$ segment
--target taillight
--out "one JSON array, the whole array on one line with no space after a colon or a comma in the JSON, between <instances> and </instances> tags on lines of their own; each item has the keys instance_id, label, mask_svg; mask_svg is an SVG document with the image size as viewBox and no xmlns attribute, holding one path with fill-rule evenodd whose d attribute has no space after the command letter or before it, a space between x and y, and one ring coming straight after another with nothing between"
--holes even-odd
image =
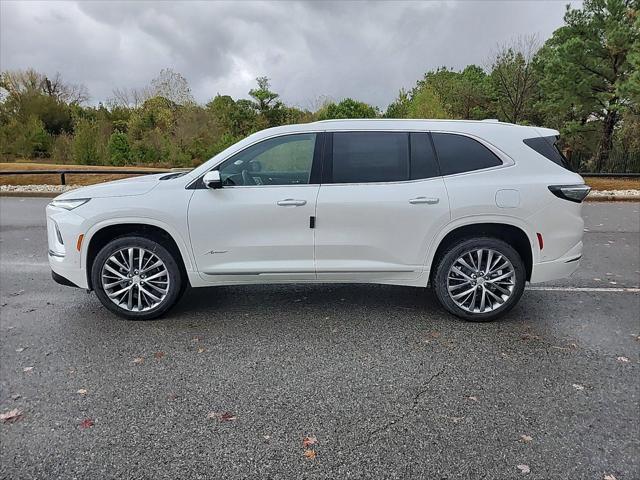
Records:
<instances>
[{"instance_id":1,"label":"taillight","mask_svg":"<svg viewBox=\"0 0 640 480\"><path fill-rule=\"evenodd\" d=\"M558 197L572 202L581 203L586 197L591 190L591 187L583 184L578 185L553 185L548 187L551 192Z\"/></svg>"}]
</instances>

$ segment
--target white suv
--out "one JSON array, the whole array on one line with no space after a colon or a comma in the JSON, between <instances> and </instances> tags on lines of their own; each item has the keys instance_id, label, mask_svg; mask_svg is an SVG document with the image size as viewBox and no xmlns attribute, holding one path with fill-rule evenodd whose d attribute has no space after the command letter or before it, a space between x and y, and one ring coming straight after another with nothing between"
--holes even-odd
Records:
<instances>
[{"instance_id":1,"label":"white suv","mask_svg":"<svg viewBox=\"0 0 640 480\"><path fill-rule=\"evenodd\" d=\"M569 169L555 145L557 130L513 125L494 121L336 120L273 128L253 134L189 172L152 175L81 188L56 197L47 208L49 258L55 281L95 291L106 308L128 319L148 319L159 316L175 304L186 287L267 283L375 283L426 287L432 285L444 309L466 320L489 321L510 310L522 295L526 280L535 283L567 276L576 270L581 257L583 228L580 204L589 192L581 177Z\"/></svg>"}]
</instances>

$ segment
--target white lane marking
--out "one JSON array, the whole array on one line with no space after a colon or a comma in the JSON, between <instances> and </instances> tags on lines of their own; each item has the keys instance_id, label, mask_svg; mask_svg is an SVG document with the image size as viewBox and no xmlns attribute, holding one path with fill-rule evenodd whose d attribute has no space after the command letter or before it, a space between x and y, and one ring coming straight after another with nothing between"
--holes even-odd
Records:
<instances>
[{"instance_id":1,"label":"white lane marking","mask_svg":"<svg viewBox=\"0 0 640 480\"><path fill-rule=\"evenodd\" d=\"M640 292L640 288L630 288L622 287L618 288L614 287L526 287L526 290L537 291L548 291L571 292L609 292L613 293L628 292L636 293Z\"/></svg>"},{"instance_id":2,"label":"white lane marking","mask_svg":"<svg viewBox=\"0 0 640 480\"><path fill-rule=\"evenodd\" d=\"M36 267L40 268L49 267L49 263L45 262L0 262L0 267L6 267L4 266L13 267Z\"/></svg>"}]
</instances>

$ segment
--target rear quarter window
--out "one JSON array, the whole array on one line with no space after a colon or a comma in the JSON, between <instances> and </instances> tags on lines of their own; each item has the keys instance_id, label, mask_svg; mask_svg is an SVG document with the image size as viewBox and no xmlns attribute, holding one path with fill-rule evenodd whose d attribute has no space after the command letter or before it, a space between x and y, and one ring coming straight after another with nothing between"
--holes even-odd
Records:
<instances>
[{"instance_id":1,"label":"rear quarter window","mask_svg":"<svg viewBox=\"0 0 640 480\"><path fill-rule=\"evenodd\" d=\"M435 148L440 169L442 175L449 175L479 170L498 166L502 165L502 161L490 150L481 143L469 137L463 135L446 133L432 133Z\"/></svg>"},{"instance_id":2,"label":"rear quarter window","mask_svg":"<svg viewBox=\"0 0 640 480\"><path fill-rule=\"evenodd\" d=\"M536 152L560 166L568 170L573 171L568 162L557 146L557 137L553 136L549 136L545 137L535 137L522 140L526 145L536 151Z\"/></svg>"}]
</instances>

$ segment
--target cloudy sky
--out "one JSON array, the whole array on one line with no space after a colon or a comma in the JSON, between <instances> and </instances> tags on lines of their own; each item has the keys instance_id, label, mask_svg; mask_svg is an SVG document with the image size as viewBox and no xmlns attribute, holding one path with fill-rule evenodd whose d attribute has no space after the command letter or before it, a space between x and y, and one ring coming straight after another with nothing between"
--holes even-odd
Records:
<instances>
[{"instance_id":1,"label":"cloudy sky","mask_svg":"<svg viewBox=\"0 0 640 480\"><path fill-rule=\"evenodd\" d=\"M61 73L66 80L87 85L94 104L108 98L116 87L144 87L163 68L172 68L187 77L197 101L206 102L218 92L244 98L258 76L270 76L273 89L289 104L311 109L322 96L337 99L350 96L385 108L401 87L411 87L424 72L442 65L458 68L470 63L485 64L496 44L506 42L519 35L537 34L543 40L561 25L567 0L491 1L362 2L190 2L149 1L127 2L13 2L3 0L0 4L0 66L2 70L32 68L47 74Z\"/></svg>"}]
</instances>

